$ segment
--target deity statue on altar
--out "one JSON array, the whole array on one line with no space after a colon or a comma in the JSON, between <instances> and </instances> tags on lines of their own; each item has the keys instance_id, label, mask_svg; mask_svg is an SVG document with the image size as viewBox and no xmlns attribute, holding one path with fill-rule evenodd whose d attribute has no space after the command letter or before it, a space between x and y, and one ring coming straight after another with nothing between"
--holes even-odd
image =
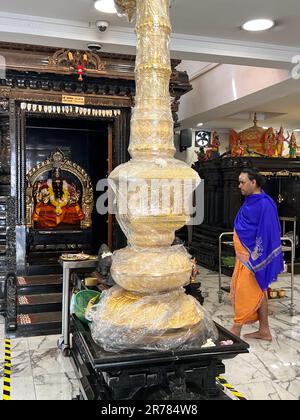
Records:
<instances>
[{"instance_id":1,"label":"deity statue on altar","mask_svg":"<svg viewBox=\"0 0 300 420\"><path fill-rule=\"evenodd\" d=\"M80 188L72 182L68 182L63 178L59 167L52 170L52 178L45 180L39 180L35 183L33 192L36 204L33 212L32 219L37 228L55 228L62 224L73 225L78 225L85 216L80 205L80 199L81 195Z\"/></svg>"},{"instance_id":2,"label":"deity statue on altar","mask_svg":"<svg viewBox=\"0 0 300 420\"><path fill-rule=\"evenodd\" d=\"M287 133L287 137L284 136L284 130L282 126L281 126L278 132L276 130L276 138L275 136L276 145L275 156L278 157L282 157L283 155L284 146L284 142L288 142L288 141L290 137L289 133Z\"/></svg>"},{"instance_id":3,"label":"deity statue on altar","mask_svg":"<svg viewBox=\"0 0 300 420\"><path fill-rule=\"evenodd\" d=\"M207 160L216 158L220 156L219 152L220 142L219 136L216 131L213 131L211 140L206 151L206 154Z\"/></svg>"},{"instance_id":4,"label":"deity statue on altar","mask_svg":"<svg viewBox=\"0 0 300 420\"><path fill-rule=\"evenodd\" d=\"M270 128L265 131L264 139L265 155L269 157L273 157L276 156L277 145L276 140L276 136L272 128Z\"/></svg>"},{"instance_id":5,"label":"deity statue on altar","mask_svg":"<svg viewBox=\"0 0 300 420\"><path fill-rule=\"evenodd\" d=\"M240 138L238 133L234 130L231 130L229 137L230 147L230 153L232 157L239 157L244 156L245 152L245 147Z\"/></svg>"},{"instance_id":6,"label":"deity statue on altar","mask_svg":"<svg viewBox=\"0 0 300 420\"><path fill-rule=\"evenodd\" d=\"M205 161L207 160L207 156L203 146L201 146L198 151L195 151L195 152L197 155L198 161Z\"/></svg>"},{"instance_id":7,"label":"deity statue on altar","mask_svg":"<svg viewBox=\"0 0 300 420\"><path fill-rule=\"evenodd\" d=\"M26 175L26 226L29 228L58 228L72 226L77 226L83 229L89 229L92 225L92 213L94 204L93 193L93 188L90 177L82 167L68 159L60 149L54 152L44 161L31 168Z\"/></svg>"},{"instance_id":8,"label":"deity statue on altar","mask_svg":"<svg viewBox=\"0 0 300 420\"><path fill-rule=\"evenodd\" d=\"M297 140L294 132L293 131L288 142L289 146L289 157L292 158L296 158L297 156L297 150L298 150L300 146L297 145Z\"/></svg>"}]
</instances>

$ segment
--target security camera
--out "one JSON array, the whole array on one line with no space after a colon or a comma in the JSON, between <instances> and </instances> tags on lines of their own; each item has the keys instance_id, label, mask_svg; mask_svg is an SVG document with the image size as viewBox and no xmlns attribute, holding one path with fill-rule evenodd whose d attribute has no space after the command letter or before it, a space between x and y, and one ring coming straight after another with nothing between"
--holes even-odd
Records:
<instances>
[{"instance_id":1,"label":"security camera","mask_svg":"<svg viewBox=\"0 0 300 420\"><path fill-rule=\"evenodd\" d=\"M109 25L109 22L101 20L99 20L95 22L96 26L100 32L105 32L107 29Z\"/></svg>"},{"instance_id":2,"label":"security camera","mask_svg":"<svg viewBox=\"0 0 300 420\"><path fill-rule=\"evenodd\" d=\"M87 46L90 51L97 52L101 51L102 47L102 45L98 43L88 43Z\"/></svg>"}]
</instances>

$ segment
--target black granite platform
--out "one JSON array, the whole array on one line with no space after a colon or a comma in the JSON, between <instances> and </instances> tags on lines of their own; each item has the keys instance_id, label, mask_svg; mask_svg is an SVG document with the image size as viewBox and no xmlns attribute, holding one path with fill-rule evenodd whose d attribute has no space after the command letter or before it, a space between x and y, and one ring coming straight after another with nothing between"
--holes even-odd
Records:
<instances>
[{"instance_id":1,"label":"black granite platform","mask_svg":"<svg viewBox=\"0 0 300 420\"><path fill-rule=\"evenodd\" d=\"M224 399L225 397L221 389L216 382L216 377L225 373L225 367L221 360L233 358L242 353L248 353L249 345L229 332L220 325L216 324L219 334L219 339L215 347L197 349L181 351L131 351L114 353L105 351L93 341L89 328L73 316L71 327L73 337L71 354L81 377L81 387L80 398L92 400L118 400L122 399L129 400L189 400ZM233 340L233 345L221 347L220 342L225 340Z\"/></svg>"}]
</instances>

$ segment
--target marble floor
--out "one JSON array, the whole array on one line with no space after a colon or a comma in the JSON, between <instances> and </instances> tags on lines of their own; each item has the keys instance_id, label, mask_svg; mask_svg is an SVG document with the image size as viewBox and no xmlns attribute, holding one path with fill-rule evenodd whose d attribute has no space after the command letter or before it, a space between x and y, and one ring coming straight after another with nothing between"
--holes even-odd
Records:
<instances>
[{"instance_id":1,"label":"marble floor","mask_svg":"<svg viewBox=\"0 0 300 420\"><path fill-rule=\"evenodd\" d=\"M295 400L300 398L300 275L296 275L295 280L295 316L291 317L289 311L290 299L276 300L269 301L269 321L273 339L271 343L259 340L247 340L250 345L249 354L243 354L225 362L226 370L224 378L249 400ZM233 315L230 299L228 294L224 292L222 304L218 300L218 274L202 269L200 275L202 279L202 290L209 295L205 300L205 307L212 316L214 320L226 328L230 329L232 325ZM272 287L286 290L286 295L290 298L291 286L291 279L289 274L280 276L278 282L273 284ZM242 334L257 331L257 325L243 326ZM230 278L222 275L222 286L230 285Z\"/></svg>"},{"instance_id":2,"label":"marble floor","mask_svg":"<svg viewBox=\"0 0 300 420\"><path fill-rule=\"evenodd\" d=\"M227 372L222 376L249 400L297 400L300 396L300 274L295 279L295 294L296 314L292 318L288 311L289 300L275 301L270 301L270 324L274 338L272 343L255 340L249 340L250 348L249 354L243 354L225 362ZM79 384L70 359L63 357L60 351L56 348L57 336L38 337L11 339L12 358L11 379L11 400L69 400L75 397L79 391ZM224 292L222 304L218 302L218 277L215 272L211 272L203 268L200 274L202 289L206 297L204 306L211 314L214 320L226 328L230 328L233 316L229 296ZM0 399L2 399L3 372L4 358L4 320L0 315ZM290 296L290 275L281 277L276 287L284 288ZM245 326L243 333L254 331L254 326ZM229 284L230 278L223 276L222 281L223 285Z\"/></svg>"}]
</instances>

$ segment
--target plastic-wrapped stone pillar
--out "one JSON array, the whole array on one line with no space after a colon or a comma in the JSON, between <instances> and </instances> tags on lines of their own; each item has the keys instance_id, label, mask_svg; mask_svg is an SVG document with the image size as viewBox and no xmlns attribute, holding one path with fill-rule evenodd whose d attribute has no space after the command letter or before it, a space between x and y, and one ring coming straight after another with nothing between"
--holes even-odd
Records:
<instances>
[{"instance_id":1,"label":"plastic-wrapped stone pillar","mask_svg":"<svg viewBox=\"0 0 300 420\"><path fill-rule=\"evenodd\" d=\"M129 150L132 160L116 168L110 175L110 183L116 195L118 211L117 219L128 240L128 246L114 253L111 273L117 284L102 298L98 307L91 327L93 338L107 350L140 349L178 349L201 345L209 338L215 338L214 324L194 298L185 294L183 287L189 282L192 267L189 255L183 246L172 246L176 230L185 225L190 220L190 210L188 200L199 182L198 174L182 161L174 159L175 153L169 84L171 72L169 45L171 30L169 15L169 0L114 0L121 12L129 11L131 16L136 5L137 54L136 59L136 99L131 121L131 134Z\"/></svg>"}]
</instances>

